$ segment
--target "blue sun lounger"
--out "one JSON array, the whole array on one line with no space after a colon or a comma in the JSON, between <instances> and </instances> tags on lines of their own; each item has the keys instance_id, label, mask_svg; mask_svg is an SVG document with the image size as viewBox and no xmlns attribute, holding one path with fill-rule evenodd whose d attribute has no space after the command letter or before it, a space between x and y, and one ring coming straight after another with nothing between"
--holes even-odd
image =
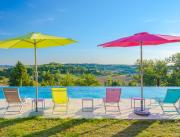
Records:
<instances>
[{"instance_id":1,"label":"blue sun lounger","mask_svg":"<svg viewBox=\"0 0 180 137\"><path fill-rule=\"evenodd\" d=\"M180 89L168 89L166 95L164 99L155 99L159 104L162 109L163 113L168 112L178 112L180 115L180 110L177 108L175 104L177 103L180 98ZM170 107L166 105L172 105L175 109L177 111L169 110L165 110L164 107Z\"/></svg>"}]
</instances>

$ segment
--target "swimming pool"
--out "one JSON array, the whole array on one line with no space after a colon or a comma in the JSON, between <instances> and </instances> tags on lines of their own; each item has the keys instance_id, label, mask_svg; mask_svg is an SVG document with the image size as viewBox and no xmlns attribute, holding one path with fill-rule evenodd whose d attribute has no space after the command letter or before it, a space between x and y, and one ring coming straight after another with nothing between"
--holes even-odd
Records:
<instances>
[{"instance_id":1,"label":"swimming pool","mask_svg":"<svg viewBox=\"0 0 180 137\"><path fill-rule=\"evenodd\" d=\"M67 87L68 89L68 96L71 98L102 98L106 95L105 94L106 87ZM144 97L147 98L152 98L157 97L161 98L164 97L168 88L177 88L179 89L180 87L144 87ZM139 97L140 97L140 87L120 87L122 90L122 96L120 97L124 98ZM35 98L35 87L19 87L20 95L22 97L31 98ZM39 98L47 98L47 99L52 97L51 94L51 88L53 87L39 87L39 95L38 93ZM0 87L0 97L1 99L4 98L2 91L2 87Z\"/></svg>"}]
</instances>

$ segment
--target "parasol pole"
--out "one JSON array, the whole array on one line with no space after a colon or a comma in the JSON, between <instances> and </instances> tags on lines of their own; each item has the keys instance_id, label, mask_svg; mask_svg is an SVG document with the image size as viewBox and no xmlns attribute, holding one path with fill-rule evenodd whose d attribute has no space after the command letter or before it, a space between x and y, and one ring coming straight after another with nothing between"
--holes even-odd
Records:
<instances>
[{"instance_id":1,"label":"parasol pole","mask_svg":"<svg viewBox=\"0 0 180 137\"><path fill-rule=\"evenodd\" d=\"M37 48L36 41L34 38L34 57L35 61L34 59L35 63L35 74L36 88L36 98L35 107L37 113L38 111L38 78L37 65Z\"/></svg>"},{"instance_id":2,"label":"parasol pole","mask_svg":"<svg viewBox=\"0 0 180 137\"><path fill-rule=\"evenodd\" d=\"M143 111L143 99L142 101L143 97L143 47L142 46L143 42L139 43L141 44L140 47L140 68L141 82L141 111Z\"/></svg>"}]
</instances>

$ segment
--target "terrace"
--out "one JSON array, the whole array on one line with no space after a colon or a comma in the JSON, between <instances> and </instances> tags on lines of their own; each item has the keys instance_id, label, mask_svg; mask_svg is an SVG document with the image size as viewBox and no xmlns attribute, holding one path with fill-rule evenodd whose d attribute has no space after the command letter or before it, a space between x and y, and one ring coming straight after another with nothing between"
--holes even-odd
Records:
<instances>
[{"instance_id":1,"label":"terrace","mask_svg":"<svg viewBox=\"0 0 180 137\"><path fill-rule=\"evenodd\" d=\"M53 107L52 101L47 99L46 102L46 106L44 110L42 110L40 109L38 113L33 111L32 110L32 105L30 99L24 107L21 114L17 113L18 114L12 113L6 113L8 114L4 115L6 105L5 101L1 100L0 102L2 107L1 108L0 113L0 117L3 118L21 118L35 116L42 116L46 118L91 118L89 119L96 118L106 118L125 119L179 119L180 117L180 115L175 112L169 112L165 114L164 115L161 109L160 106L154 106L150 107L150 109L151 115L150 115L147 117L145 117L139 116L133 113L133 109L131 107L130 100L126 99L122 99L120 103L121 113L121 114L115 109L109 109L107 113L105 115L104 107L102 103L102 100L98 99L95 99L94 102L94 108L93 112L82 112L82 106L81 108L82 103L80 99L70 99L69 107L67 115L65 112L57 112L53 114L52 113L52 105ZM150 103L150 100L147 100L148 103Z\"/></svg>"}]
</instances>

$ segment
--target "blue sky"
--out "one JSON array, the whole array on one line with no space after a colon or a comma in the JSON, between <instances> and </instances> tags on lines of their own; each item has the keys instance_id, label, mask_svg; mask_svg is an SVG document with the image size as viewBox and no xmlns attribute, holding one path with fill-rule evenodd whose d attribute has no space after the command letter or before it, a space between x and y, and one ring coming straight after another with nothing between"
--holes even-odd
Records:
<instances>
[{"instance_id":1,"label":"blue sky","mask_svg":"<svg viewBox=\"0 0 180 137\"><path fill-rule=\"evenodd\" d=\"M176 35L180 35L180 7L179 9L180 1L178 0L100 0L16 0L2 0L0 6L0 39L8 38L18 36L30 32L39 32L59 36L72 38L78 41L78 43L62 47L58 47L43 49L38 49L38 63L40 64L52 62L52 61L62 63L90 63L113 64L133 64L139 57L139 47L127 48L101 48L96 45L113 40L139 32L144 32L146 31L152 33ZM19 60L26 64L33 64L34 58L33 49L12 49L8 50L0 49L0 64L15 64ZM162 59L180 51L180 43L175 44L144 47L144 59Z\"/></svg>"}]
</instances>

